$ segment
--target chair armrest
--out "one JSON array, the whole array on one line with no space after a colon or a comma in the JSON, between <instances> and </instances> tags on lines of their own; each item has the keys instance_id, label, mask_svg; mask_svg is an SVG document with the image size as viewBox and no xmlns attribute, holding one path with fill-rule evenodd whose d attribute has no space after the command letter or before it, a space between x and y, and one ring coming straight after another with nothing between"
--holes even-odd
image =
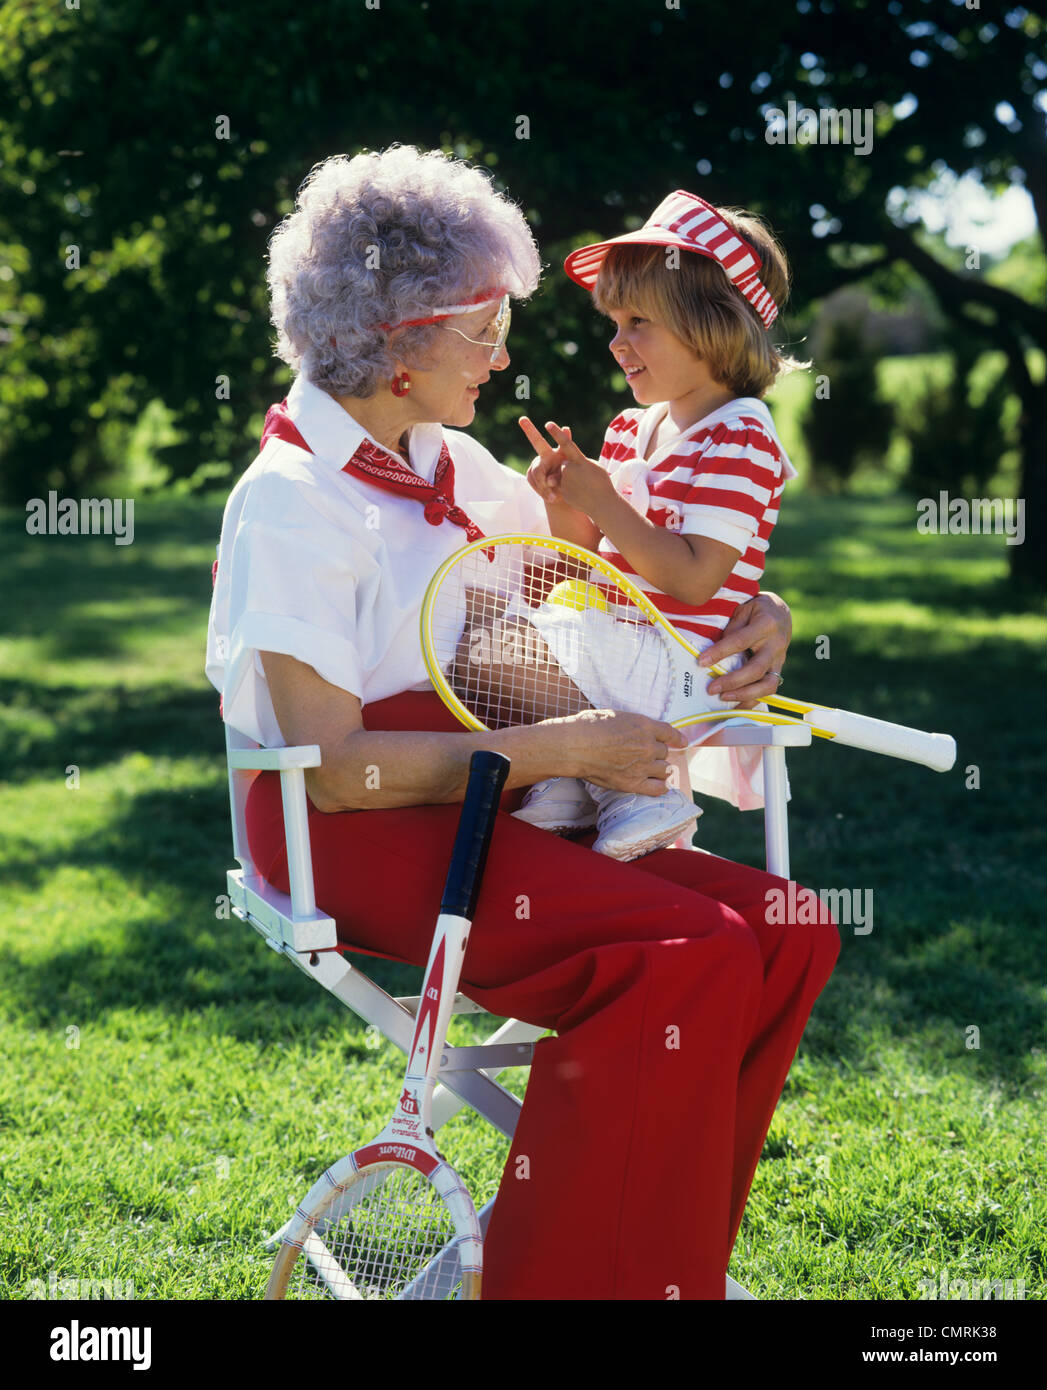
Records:
<instances>
[{"instance_id":1,"label":"chair armrest","mask_svg":"<svg viewBox=\"0 0 1047 1390\"><path fill-rule=\"evenodd\" d=\"M745 719L745 711L718 726L715 733L697 747L761 747L764 784L764 822L767 871L786 880L790 877L787 809L785 748L810 746L812 739L811 726L799 722L791 724L764 724Z\"/></svg>"},{"instance_id":2,"label":"chair armrest","mask_svg":"<svg viewBox=\"0 0 1047 1390\"><path fill-rule=\"evenodd\" d=\"M789 725L756 723L744 720L744 714L726 723L699 746L704 747L756 746L769 747L795 747L810 746L813 732L809 726L799 723Z\"/></svg>"},{"instance_id":3,"label":"chair armrest","mask_svg":"<svg viewBox=\"0 0 1047 1390\"><path fill-rule=\"evenodd\" d=\"M321 765L321 753L318 745L310 745L270 749L262 748L228 751L229 767L241 770L269 770L284 771L299 768L317 767Z\"/></svg>"},{"instance_id":4,"label":"chair armrest","mask_svg":"<svg viewBox=\"0 0 1047 1390\"><path fill-rule=\"evenodd\" d=\"M311 921L316 915L305 784L304 769L321 766L321 751L318 745L305 745L280 748L236 747L235 742L251 742L227 726L227 752L234 831L234 851L249 881L257 874L248 849L245 817L249 780L241 774L250 771L279 771L290 892L291 916L296 921Z\"/></svg>"}]
</instances>

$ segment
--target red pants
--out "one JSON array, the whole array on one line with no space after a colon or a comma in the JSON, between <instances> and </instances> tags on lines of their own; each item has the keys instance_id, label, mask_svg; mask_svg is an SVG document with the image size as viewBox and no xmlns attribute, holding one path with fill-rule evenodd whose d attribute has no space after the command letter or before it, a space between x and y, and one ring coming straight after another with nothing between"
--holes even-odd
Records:
<instances>
[{"instance_id":1,"label":"red pants","mask_svg":"<svg viewBox=\"0 0 1047 1390\"><path fill-rule=\"evenodd\" d=\"M559 1036L537 1042L526 1097L485 1242L485 1299L723 1299L726 1271L766 1132L812 1006L831 974L840 947L836 925L767 925L764 892L782 879L706 854L669 848L625 864L591 852L592 835L570 842L510 817L523 792L504 794L462 973L462 988L489 1012L554 1029ZM309 807L317 904L335 919L345 944L423 967L427 958L460 807L452 805L323 814ZM260 773L246 806L250 847L259 870L283 892L288 889L277 773ZM461 729L433 694L407 693L364 709L367 728Z\"/></svg>"}]
</instances>

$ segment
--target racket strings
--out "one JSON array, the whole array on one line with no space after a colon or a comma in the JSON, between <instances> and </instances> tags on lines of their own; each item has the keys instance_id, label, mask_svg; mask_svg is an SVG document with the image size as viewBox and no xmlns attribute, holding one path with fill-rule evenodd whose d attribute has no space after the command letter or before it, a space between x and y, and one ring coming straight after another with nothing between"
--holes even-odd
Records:
<instances>
[{"instance_id":1,"label":"racket strings","mask_svg":"<svg viewBox=\"0 0 1047 1390\"><path fill-rule=\"evenodd\" d=\"M670 645L631 597L599 569L551 546L536 555L532 544L496 540L484 549L465 554L445 575L431 609L431 633L441 669L454 696L483 727L496 729L570 715L589 708L630 709L659 717L667 706L674 673Z\"/></svg>"},{"instance_id":2,"label":"racket strings","mask_svg":"<svg viewBox=\"0 0 1047 1390\"><path fill-rule=\"evenodd\" d=\"M349 1196L351 1203L330 1222L319 1221L296 1262L287 1296L294 1298L393 1300L406 1295L413 1299L444 1300L456 1297L461 1281L460 1263L449 1248L457 1238L456 1222L444 1200L423 1175L405 1166L367 1174L348 1190L339 1205Z\"/></svg>"}]
</instances>

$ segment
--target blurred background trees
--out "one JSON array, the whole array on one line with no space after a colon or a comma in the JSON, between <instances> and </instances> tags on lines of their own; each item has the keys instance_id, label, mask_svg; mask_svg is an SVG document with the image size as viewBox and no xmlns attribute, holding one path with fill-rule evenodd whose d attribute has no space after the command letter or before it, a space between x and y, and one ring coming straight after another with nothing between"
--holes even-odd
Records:
<instances>
[{"instance_id":1,"label":"blurred background trees","mask_svg":"<svg viewBox=\"0 0 1047 1390\"><path fill-rule=\"evenodd\" d=\"M853 291L842 291L831 315L825 315L821 327L815 390L801 422L809 459L809 481L821 491L845 489L861 463L877 464L886 457L896 413L893 404L883 396L876 369L883 350L883 332L876 328L868 301Z\"/></svg>"},{"instance_id":2,"label":"blurred background trees","mask_svg":"<svg viewBox=\"0 0 1047 1390\"><path fill-rule=\"evenodd\" d=\"M791 441L813 484L856 487L872 472L896 487L992 485L1025 498L1031 531L1047 515L1047 274L1042 233L1047 212L1047 46L1043 18L1019 6L983 11L976 0L751 0L739 7L656 0L609 0L574 11L550 0L504 5L478 0L289 6L265 0L200 13L133 0L71 10L35 0L2 0L0 29L0 499L18 505L50 488L79 495L103 482L136 488L226 486L253 459L265 407L286 392L287 372L272 356L264 280L266 242L312 164L329 155L401 142L441 147L486 165L530 218L549 269L537 296L514 317L511 367L485 401L474 432L501 457L525 455L517 414L566 420L593 453L608 417L622 404L601 321L559 267L571 246L638 226L668 190L679 187L763 213L780 235L794 265L795 297L776 327L777 338L814 363L808 377L771 401L794 429ZM994 195L1024 185L1036 214L1018 244L994 252L976 236L950 237L933 220L949 195L960 200L973 181ZM768 114L790 105L872 112L873 145L768 143ZM1016 577L1047 585L1047 548L1031 544L1009 548ZM863 314L833 318L840 290L862 296ZM850 418L855 454L840 446L840 422ZM814 398L816 374L830 377L829 396ZM889 386L896 404L891 425L881 398ZM515 379L528 377L529 399L516 399Z\"/></svg>"}]
</instances>

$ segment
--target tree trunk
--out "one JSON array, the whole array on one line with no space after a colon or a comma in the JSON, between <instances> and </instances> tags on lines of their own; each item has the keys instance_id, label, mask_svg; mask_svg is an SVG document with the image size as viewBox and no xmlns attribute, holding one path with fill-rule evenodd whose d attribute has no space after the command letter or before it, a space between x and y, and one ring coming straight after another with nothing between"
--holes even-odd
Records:
<instances>
[{"instance_id":1,"label":"tree trunk","mask_svg":"<svg viewBox=\"0 0 1047 1390\"><path fill-rule=\"evenodd\" d=\"M1047 589L1047 546L1036 543L1047 522L1047 369L1038 381L1031 376L1026 359L1026 347L1031 343L1047 353L1047 313L1043 308L974 276L956 274L920 247L909 233L885 223L884 240L891 254L906 261L927 280L946 314L983 335L1003 349L1007 357L1007 378L1022 404L1020 427L1021 470L1017 496L1023 501L1027 536L1021 545L1010 546L1010 572L1013 578L1043 591ZM991 309L994 322L974 318L968 311L969 304Z\"/></svg>"},{"instance_id":2,"label":"tree trunk","mask_svg":"<svg viewBox=\"0 0 1047 1390\"><path fill-rule=\"evenodd\" d=\"M1041 521L1047 514L1047 381L1037 383L1029 381L1022 395L1022 414L1020 424L1020 441L1022 457L1021 474L1018 495L1024 501L1026 534L1023 544L1011 546L1010 571L1015 580L1047 591L1047 546L1043 542Z\"/></svg>"}]
</instances>

